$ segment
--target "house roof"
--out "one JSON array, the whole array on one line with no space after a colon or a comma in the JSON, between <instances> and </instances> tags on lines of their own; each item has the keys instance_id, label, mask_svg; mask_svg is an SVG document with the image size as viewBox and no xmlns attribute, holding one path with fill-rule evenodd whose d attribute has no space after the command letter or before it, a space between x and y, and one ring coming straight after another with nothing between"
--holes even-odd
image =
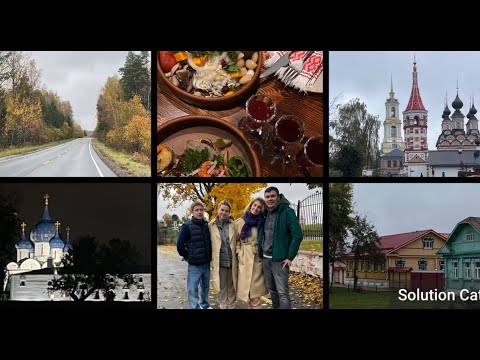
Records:
<instances>
[{"instance_id":1,"label":"house roof","mask_svg":"<svg viewBox=\"0 0 480 360\"><path fill-rule=\"evenodd\" d=\"M446 240L449 234L442 233L438 233L431 229L423 230L405 233L400 234L390 235L380 237L380 250L386 254L390 253L423 236L428 233L432 232L438 236Z\"/></svg>"},{"instance_id":2,"label":"house roof","mask_svg":"<svg viewBox=\"0 0 480 360\"><path fill-rule=\"evenodd\" d=\"M452 234L456 231L457 227L461 224L467 223L471 225L474 229L480 232L480 217L468 217L458 222L453 230L451 234ZM451 253L449 246L450 244L446 245L450 240L450 238L448 238L447 242L441 247L437 253L437 254L446 255Z\"/></svg>"},{"instance_id":3,"label":"house roof","mask_svg":"<svg viewBox=\"0 0 480 360\"><path fill-rule=\"evenodd\" d=\"M429 152L429 164L432 166L458 166L462 164L465 166L475 166L480 167L480 156L476 157L474 156L475 150L462 150L460 153L456 150L445 150L437 151L433 150Z\"/></svg>"},{"instance_id":4,"label":"house roof","mask_svg":"<svg viewBox=\"0 0 480 360\"><path fill-rule=\"evenodd\" d=\"M446 233L439 233L431 229L426 230L421 230L412 232L390 235L379 237L380 248L381 252L386 255L393 252L402 247L408 244L429 233L432 233L445 240L447 239L450 234ZM354 253L351 252L346 255L352 257ZM479 219L479 225L480 227L480 217Z\"/></svg>"},{"instance_id":5,"label":"house roof","mask_svg":"<svg viewBox=\"0 0 480 360\"><path fill-rule=\"evenodd\" d=\"M480 217L469 217L465 219L464 219L457 224L457 225L463 223L468 223L478 231L480 231Z\"/></svg>"},{"instance_id":6,"label":"house roof","mask_svg":"<svg viewBox=\"0 0 480 360\"><path fill-rule=\"evenodd\" d=\"M404 152L398 149L394 149L388 153L381 156L382 158L387 157L403 157L404 153Z\"/></svg>"}]
</instances>

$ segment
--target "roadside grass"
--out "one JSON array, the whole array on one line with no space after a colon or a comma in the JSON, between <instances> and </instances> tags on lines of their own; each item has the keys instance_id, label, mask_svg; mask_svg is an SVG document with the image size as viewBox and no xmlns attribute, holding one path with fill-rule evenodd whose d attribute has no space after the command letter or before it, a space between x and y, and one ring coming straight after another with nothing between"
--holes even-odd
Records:
<instances>
[{"instance_id":1,"label":"roadside grass","mask_svg":"<svg viewBox=\"0 0 480 360\"><path fill-rule=\"evenodd\" d=\"M94 146L102 155L114 163L114 165L120 168L122 172L122 176L139 177L151 177L151 166L133 160L133 155L120 152L113 150L102 143L97 139L93 139Z\"/></svg>"},{"instance_id":2,"label":"roadside grass","mask_svg":"<svg viewBox=\"0 0 480 360\"><path fill-rule=\"evenodd\" d=\"M67 140L62 140L48 143L39 145L30 146L19 148L9 148L1 150L0 151L0 158L17 155L30 153L31 152L39 150L48 148L68 142L73 140L75 139L65 139Z\"/></svg>"}]
</instances>

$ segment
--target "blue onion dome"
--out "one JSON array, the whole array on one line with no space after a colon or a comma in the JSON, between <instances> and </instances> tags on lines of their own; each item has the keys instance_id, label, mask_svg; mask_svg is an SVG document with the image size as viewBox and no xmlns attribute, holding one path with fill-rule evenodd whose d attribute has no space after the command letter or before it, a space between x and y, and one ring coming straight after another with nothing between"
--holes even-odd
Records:
<instances>
[{"instance_id":1,"label":"blue onion dome","mask_svg":"<svg viewBox=\"0 0 480 360\"><path fill-rule=\"evenodd\" d=\"M452 103L452 107L456 110L460 110L463 106L463 102L460 99L458 95L458 92L457 95L455 99Z\"/></svg>"},{"instance_id":2,"label":"blue onion dome","mask_svg":"<svg viewBox=\"0 0 480 360\"><path fill-rule=\"evenodd\" d=\"M448 109L448 105L445 105L445 108L443 112L443 115L448 116L452 113L451 112L449 108Z\"/></svg>"},{"instance_id":3,"label":"blue onion dome","mask_svg":"<svg viewBox=\"0 0 480 360\"><path fill-rule=\"evenodd\" d=\"M66 229L67 233L67 237L64 249L64 252L73 252L73 245L70 240L69 235L69 231L71 230L68 226Z\"/></svg>"},{"instance_id":4,"label":"blue onion dome","mask_svg":"<svg viewBox=\"0 0 480 360\"><path fill-rule=\"evenodd\" d=\"M27 239L25 235L25 227L26 225L23 221L22 226L22 237L20 241L17 245L17 248L20 249L27 249L31 251L29 252L33 252L33 244L28 240Z\"/></svg>"},{"instance_id":5,"label":"blue onion dome","mask_svg":"<svg viewBox=\"0 0 480 360\"><path fill-rule=\"evenodd\" d=\"M57 225L55 237L51 240L50 241L50 248L52 248L63 249L65 245L59 234L58 228L60 224L57 220Z\"/></svg>"},{"instance_id":6,"label":"blue onion dome","mask_svg":"<svg viewBox=\"0 0 480 360\"><path fill-rule=\"evenodd\" d=\"M47 193L44 198L45 198L45 208L42 220L38 223L34 227L30 234L30 239L34 242L48 242L54 237L56 233L56 229L51 218L49 214L48 207L48 199L49 197Z\"/></svg>"},{"instance_id":7,"label":"blue onion dome","mask_svg":"<svg viewBox=\"0 0 480 360\"><path fill-rule=\"evenodd\" d=\"M469 112L470 114L475 115L477 112L476 108L474 106L473 104Z\"/></svg>"}]
</instances>

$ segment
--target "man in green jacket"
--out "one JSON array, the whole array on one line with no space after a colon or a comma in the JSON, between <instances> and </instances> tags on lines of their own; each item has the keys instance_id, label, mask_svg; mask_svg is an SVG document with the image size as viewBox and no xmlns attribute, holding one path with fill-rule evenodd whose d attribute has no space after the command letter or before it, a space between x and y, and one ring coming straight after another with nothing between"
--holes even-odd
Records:
<instances>
[{"instance_id":1,"label":"man in green jacket","mask_svg":"<svg viewBox=\"0 0 480 360\"><path fill-rule=\"evenodd\" d=\"M262 230L259 235L258 248L259 256L262 260L264 276L266 285L271 295L273 308L287 309L291 308L288 279L289 275L289 269L297 253L303 237L302 231L297 218L293 209L289 208L289 203L276 187L268 187L265 191L264 195L268 209L268 213Z\"/></svg>"}]
</instances>

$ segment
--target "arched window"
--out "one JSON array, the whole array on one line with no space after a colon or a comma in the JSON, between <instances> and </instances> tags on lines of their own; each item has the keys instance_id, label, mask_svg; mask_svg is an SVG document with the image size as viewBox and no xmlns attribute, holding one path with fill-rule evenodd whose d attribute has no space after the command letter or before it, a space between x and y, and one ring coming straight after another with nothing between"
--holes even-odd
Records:
<instances>
[{"instance_id":1,"label":"arched window","mask_svg":"<svg viewBox=\"0 0 480 360\"><path fill-rule=\"evenodd\" d=\"M391 107L391 117L395 117L395 107Z\"/></svg>"},{"instance_id":2,"label":"arched window","mask_svg":"<svg viewBox=\"0 0 480 360\"><path fill-rule=\"evenodd\" d=\"M423 249L433 249L434 241L433 237L429 236L428 237L424 237L422 240L423 244Z\"/></svg>"},{"instance_id":3,"label":"arched window","mask_svg":"<svg viewBox=\"0 0 480 360\"><path fill-rule=\"evenodd\" d=\"M395 260L395 266L398 267L405 267L405 260L403 258L399 258Z\"/></svg>"},{"instance_id":4,"label":"arched window","mask_svg":"<svg viewBox=\"0 0 480 360\"><path fill-rule=\"evenodd\" d=\"M427 269L427 260L422 258L423 259L419 259L418 264L420 272L421 271L426 271Z\"/></svg>"},{"instance_id":5,"label":"arched window","mask_svg":"<svg viewBox=\"0 0 480 360\"><path fill-rule=\"evenodd\" d=\"M396 138L397 136L397 130L396 126L392 126L391 129L391 137Z\"/></svg>"}]
</instances>

